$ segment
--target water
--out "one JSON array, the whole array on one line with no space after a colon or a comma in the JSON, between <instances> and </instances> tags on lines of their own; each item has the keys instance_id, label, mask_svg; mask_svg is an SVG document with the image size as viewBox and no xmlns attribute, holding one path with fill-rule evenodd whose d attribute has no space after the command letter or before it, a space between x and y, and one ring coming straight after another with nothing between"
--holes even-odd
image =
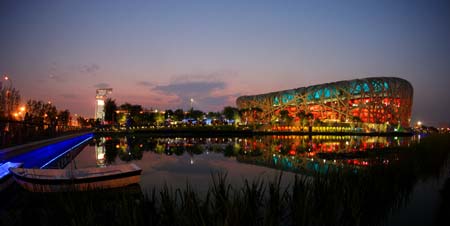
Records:
<instances>
[{"instance_id":1,"label":"water","mask_svg":"<svg viewBox=\"0 0 450 226\"><path fill-rule=\"evenodd\" d=\"M181 137L175 138L136 136L125 136L121 137L98 137L77 156L73 163L76 168L96 167L132 162L143 168L140 186L144 190L162 187L165 183L174 188L184 187L188 183L200 192L206 192L211 182L211 173L226 172L231 185L239 189L245 179L251 180L262 179L266 181L272 180L283 171L283 186L287 187L292 184L294 175L311 178L318 174L323 176L327 172L342 176L339 172L349 171L353 173L342 178L343 186L350 185L349 192L355 193L354 209L363 221L394 225L410 224L415 225L428 225L433 223L440 209L443 183L449 176L448 155L427 157L427 153L414 151L406 148L421 141L416 137L366 137L344 136L267 136L244 138L229 138Z\"/></svg>"},{"instance_id":2,"label":"water","mask_svg":"<svg viewBox=\"0 0 450 226\"><path fill-rule=\"evenodd\" d=\"M160 187L166 183L176 187L182 187L188 181L198 189L208 189L212 173L219 172L226 172L231 183L238 186L245 179L253 180L258 179L270 180L276 177L282 170L285 178L289 181L294 173L308 175L320 170L339 169L340 167L353 166L357 168L364 168L370 165L387 164L396 160L396 153L388 153L392 148L409 145L415 139L408 137L365 137L343 136L267 136L247 138L156 138L141 136L131 136L127 137L98 137L78 155L74 162L77 168L95 167L132 162L140 166L143 170L141 186L145 189ZM382 157L378 156L367 156L373 152L385 152Z\"/></svg>"}]
</instances>

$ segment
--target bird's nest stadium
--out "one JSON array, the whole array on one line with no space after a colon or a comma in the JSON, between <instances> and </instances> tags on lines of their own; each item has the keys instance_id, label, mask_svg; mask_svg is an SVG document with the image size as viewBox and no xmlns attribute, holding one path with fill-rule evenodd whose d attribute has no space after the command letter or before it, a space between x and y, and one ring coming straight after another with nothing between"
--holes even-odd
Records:
<instances>
[{"instance_id":1,"label":"bird's nest stadium","mask_svg":"<svg viewBox=\"0 0 450 226\"><path fill-rule=\"evenodd\" d=\"M327 123L330 125L333 123L355 123L366 124L400 126L406 128L410 126L413 96L413 87L409 82L401 78L389 77L373 77L367 78L335 82L257 95L249 96L241 96L236 101L237 106L243 114L242 120L249 124L256 123L265 124L269 124L283 120L283 116L293 123L305 121Z\"/></svg>"}]
</instances>

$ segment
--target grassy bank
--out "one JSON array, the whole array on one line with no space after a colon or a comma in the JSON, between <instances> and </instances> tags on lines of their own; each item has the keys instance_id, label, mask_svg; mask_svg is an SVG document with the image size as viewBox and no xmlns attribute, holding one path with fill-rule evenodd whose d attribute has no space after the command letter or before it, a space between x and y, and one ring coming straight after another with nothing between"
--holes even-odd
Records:
<instances>
[{"instance_id":1,"label":"grassy bank","mask_svg":"<svg viewBox=\"0 0 450 226\"><path fill-rule=\"evenodd\" d=\"M79 193L35 194L19 190L20 195L14 200L9 200L9 205L0 212L0 225L29 225L30 220L36 225L376 225L383 224L391 214L408 204L415 185L420 181L441 177L443 173L448 173L447 165L449 160L450 140L448 136L427 137L418 144L398 152L399 160L387 165L382 165L365 168L343 168L337 171L330 171L326 173L317 173L310 177L297 176L288 186L281 186L282 174L270 180L244 181L244 186L236 187L229 183L226 174L212 174L208 192L200 193L191 188L189 184L181 188L171 188L170 185L161 189L141 192L139 189L107 191L95 191ZM438 212L448 212L448 203L443 203ZM448 200L448 194L442 200Z\"/></svg>"}]
</instances>

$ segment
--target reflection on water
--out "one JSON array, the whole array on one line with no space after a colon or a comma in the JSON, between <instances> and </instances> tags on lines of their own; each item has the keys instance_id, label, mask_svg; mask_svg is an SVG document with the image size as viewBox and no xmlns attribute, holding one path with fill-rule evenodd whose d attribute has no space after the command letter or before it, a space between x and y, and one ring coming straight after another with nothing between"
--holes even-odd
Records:
<instances>
[{"instance_id":1,"label":"reflection on water","mask_svg":"<svg viewBox=\"0 0 450 226\"><path fill-rule=\"evenodd\" d=\"M131 137L99 137L95 138L96 166L102 167L117 161L125 162L141 160L145 152L178 156L189 155L189 163L194 165L196 156L212 153L222 153L224 157L235 157L239 162L252 164L295 172L303 172L307 169L313 169L324 168L317 166L344 166L349 165L364 166L380 164L387 164L398 159L397 154L397 147L408 147L415 139L410 137L371 137L347 136L266 136L247 138L164 138L140 137L133 136Z\"/></svg>"},{"instance_id":2,"label":"reflection on water","mask_svg":"<svg viewBox=\"0 0 450 226\"><path fill-rule=\"evenodd\" d=\"M312 222L321 222L326 225L338 222L352 222L346 225L376 225L386 222L393 225L405 224L412 216L421 216L413 212L425 205L415 200L431 200L428 205L432 209L441 208L437 202L441 185L448 175L448 169L444 167L448 162L448 140L422 139L419 145L413 145L420 141L414 137L366 137L344 136L265 136L246 138L205 138L201 137L159 138L140 136L127 136L125 137L96 137L91 145L81 152L75 161L78 168L134 162L143 169L141 184L143 190L162 186L166 183L174 187L184 187L187 180L196 190L203 191L209 187L211 179L211 172L220 171L227 172L230 184L237 187L242 184L243 179L259 179L270 180L283 171L283 185L292 187L305 196L295 203L303 203L309 207L296 214L301 218L307 217ZM306 178L314 178L305 184L293 184L294 175L307 175ZM418 222L426 225L433 221L433 214L429 212L427 220Z\"/></svg>"},{"instance_id":3,"label":"reflection on water","mask_svg":"<svg viewBox=\"0 0 450 226\"><path fill-rule=\"evenodd\" d=\"M104 167L111 164L118 164L128 162L134 162L143 169L142 184L144 188L150 188L168 183L174 186L183 186L186 181L196 184L200 189L209 187L211 173L218 171L227 172L233 184L240 184L243 179L268 178L275 177L282 169L286 177L286 185L291 181L293 173L311 175L317 172L338 171L343 168L350 168L358 169L376 165L388 165L398 160L399 148L409 146L415 139L410 137L370 137L348 136L262 136L246 138L237 138L223 137L219 138L185 137L174 138L138 136L133 136L109 137L96 137L91 145L79 154L75 160L76 166L80 168L89 167Z\"/></svg>"}]
</instances>

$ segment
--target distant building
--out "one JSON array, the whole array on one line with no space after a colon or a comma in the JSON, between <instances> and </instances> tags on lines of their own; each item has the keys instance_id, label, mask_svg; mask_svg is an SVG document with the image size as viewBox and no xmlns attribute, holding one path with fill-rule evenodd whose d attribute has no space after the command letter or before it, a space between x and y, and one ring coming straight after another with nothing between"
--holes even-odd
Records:
<instances>
[{"instance_id":1,"label":"distant building","mask_svg":"<svg viewBox=\"0 0 450 226\"><path fill-rule=\"evenodd\" d=\"M95 115L95 119L100 119L101 122L103 122L105 117L104 107L107 96L108 95L112 93L112 88L105 88L103 89L97 89L96 92L96 102Z\"/></svg>"},{"instance_id":2,"label":"distant building","mask_svg":"<svg viewBox=\"0 0 450 226\"><path fill-rule=\"evenodd\" d=\"M357 121L363 123L394 125L400 125L403 127L409 127L410 125L413 97L413 87L409 82L401 78L387 77L375 77L369 78L359 79L329 83L257 95L239 97L236 102L238 107L241 111L251 111L258 110L259 123L269 123L280 118L280 111L287 110L289 115L295 120L300 120L307 115L310 120L319 120L323 122L353 122Z\"/></svg>"}]
</instances>

